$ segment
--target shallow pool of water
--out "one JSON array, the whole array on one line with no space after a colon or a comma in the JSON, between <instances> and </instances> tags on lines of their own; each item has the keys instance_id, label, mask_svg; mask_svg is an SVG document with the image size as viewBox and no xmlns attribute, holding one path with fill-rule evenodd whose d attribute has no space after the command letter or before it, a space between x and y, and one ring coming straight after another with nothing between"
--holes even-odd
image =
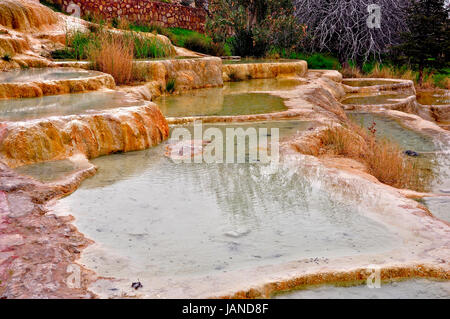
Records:
<instances>
[{"instance_id":1,"label":"shallow pool of water","mask_svg":"<svg viewBox=\"0 0 450 319\"><path fill-rule=\"evenodd\" d=\"M366 128L371 127L375 122L376 136L389 139L397 143L405 150L413 150L417 152L433 152L437 150L437 147L432 139L424 135L404 127L395 120L388 117L370 113L356 112L347 112L348 117L356 123Z\"/></svg>"},{"instance_id":2,"label":"shallow pool of water","mask_svg":"<svg viewBox=\"0 0 450 319\"><path fill-rule=\"evenodd\" d=\"M432 91L418 92L417 95L417 99L420 104L425 105L450 105L450 90L441 90L439 91Z\"/></svg>"},{"instance_id":3,"label":"shallow pool of water","mask_svg":"<svg viewBox=\"0 0 450 319\"><path fill-rule=\"evenodd\" d=\"M349 203L336 201L334 197L313 180L309 180L296 170L271 167L263 164L176 164L164 155L164 144L149 150L108 156L92 160L99 169L98 174L84 182L81 188L58 203L57 210L72 214L76 219L75 224L81 232L96 242L80 261L101 275L132 279L159 276L185 276L201 274L211 274L261 265L276 264L301 258L344 256L390 250L399 243L398 239L383 226L360 214ZM280 135L285 136L310 127L312 123L293 121L257 123L259 128L280 128ZM236 125L222 124L213 127L236 128ZM244 128L255 127L253 123L238 126Z\"/></svg>"},{"instance_id":4,"label":"shallow pool of water","mask_svg":"<svg viewBox=\"0 0 450 319\"><path fill-rule=\"evenodd\" d=\"M159 106L164 115L171 117L200 116L212 116L243 115L260 114L277 112L286 110L287 108L284 104L282 99L276 96L264 92L273 91L281 91L292 90L306 83L300 79L294 78L283 78L279 79L256 79L244 81L224 83L223 88L213 88L193 90L177 95L162 96L155 101Z\"/></svg>"},{"instance_id":5,"label":"shallow pool of water","mask_svg":"<svg viewBox=\"0 0 450 319\"><path fill-rule=\"evenodd\" d=\"M394 104L399 102L399 100L406 98L411 95L403 94L379 94L375 95L359 94L353 94L348 97L343 99L341 103L345 104L366 105L375 105L390 104Z\"/></svg>"},{"instance_id":6,"label":"shallow pool of water","mask_svg":"<svg viewBox=\"0 0 450 319\"><path fill-rule=\"evenodd\" d=\"M42 182L49 182L54 181L60 179L78 169L79 165L76 163L67 159L68 160L63 160L46 162L23 166L15 169L19 174L25 175L36 179Z\"/></svg>"},{"instance_id":7,"label":"shallow pool of water","mask_svg":"<svg viewBox=\"0 0 450 319\"><path fill-rule=\"evenodd\" d=\"M388 117L369 113L365 113L347 112L348 116L356 123L368 128L375 122L376 135L397 143L403 150L412 150L419 153L419 157L410 159L415 161L416 164L424 170L432 170L432 174L426 182L424 180L424 190L439 194L450 194L450 144L444 140L434 139L404 127L395 120ZM429 206L431 212L444 219L449 218L448 210L450 198L443 198L437 199L425 199L425 203Z\"/></svg>"},{"instance_id":8,"label":"shallow pool of water","mask_svg":"<svg viewBox=\"0 0 450 319\"><path fill-rule=\"evenodd\" d=\"M423 279L414 279L396 282L381 283L380 288L370 288L365 284L356 286L344 287L327 286L311 287L307 289L289 292L275 296L276 299L365 299L450 299L450 281L438 281Z\"/></svg>"},{"instance_id":9,"label":"shallow pool of water","mask_svg":"<svg viewBox=\"0 0 450 319\"><path fill-rule=\"evenodd\" d=\"M225 82L223 88L224 93L232 93L255 92L280 91L292 90L306 83L305 81L298 78L273 78L269 79L254 79L243 81L229 82Z\"/></svg>"},{"instance_id":10,"label":"shallow pool of water","mask_svg":"<svg viewBox=\"0 0 450 319\"><path fill-rule=\"evenodd\" d=\"M37 81L66 80L73 79L88 78L99 74L98 72L79 69L69 68L33 68L29 69L23 69L4 72L0 72L0 83L19 83Z\"/></svg>"},{"instance_id":11,"label":"shallow pool of water","mask_svg":"<svg viewBox=\"0 0 450 319\"><path fill-rule=\"evenodd\" d=\"M424 198L423 201L424 203L432 213L434 216L440 219L450 222L450 196L441 197L436 197Z\"/></svg>"},{"instance_id":12,"label":"shallow pool of water","mask_svg":"<svg viewBox=\"0 0 450 319\"><path fill-rule=\"evenodd\" d=\"M386 85L390 84L397 83L397 82L389 80L347 80L345 79L341 82L344 84L349 86L358 87L366 87L380 85Z\"/></svg>"},{"instance_id":13,"label":"shallow pool of water","mask_svg":"<svg viewBox=\"0 0 450 319\"><path fill-rule=\"evenodd\" d=\"M0 120L11 121L17 121L41 118L52 116L60 116L85 113L91 111L95 111L121 107L142 105L142 103L129 98L122 92L109 91L105 92L93 92L61 95L55 96L45 96L36 98L16 99L0 100Z\"/></svg>"},{"instance_id":14,"label":"shallow pool of water","mask_svg":"<svg viewBox=\"0 0 450 319\"><path fill-rule=\"evenodd\" d=\"M225 94L222 88L215 89L207 89L196 92L191 92L179 95L162 96L155 101L159 106L164 115L168 117L205 116L224 116L239 115L262 114L283 111L287 109L282 98L268 94L262 93L253 93Z\"/></svg>"},{"instance_id":15,"label":"shallow pool of water","mask_svg":"<svg viewBox=\"0 0 450 319\"><path fill-rule=\"evenodd\" d=\"M240 60L234 59L229 59L231 60L223 59L222 62L224 64L246 64L265 63L282 63L297 62L300 60L280 59L259 59L246 58L242 59L238 59Z\"/></svg>"}]
</instances>

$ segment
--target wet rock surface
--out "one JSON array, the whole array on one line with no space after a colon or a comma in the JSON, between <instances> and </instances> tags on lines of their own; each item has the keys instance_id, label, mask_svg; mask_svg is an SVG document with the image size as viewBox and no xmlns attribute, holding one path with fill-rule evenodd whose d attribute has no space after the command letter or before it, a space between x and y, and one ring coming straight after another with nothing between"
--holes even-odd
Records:
<instances>
[{"instance_id":1,"label":"wet rock surface","mask_svg":"<svg viewBox=\"0 0 450 319\"><path fill-rule=\"evenodd\" d=\"M45 161L67 158L77 153L81 153L91 158L122 151L141 150L156 145L168 137L168 124L157 106L152 103L147 106L131 107L108 110L90 114L65 116L52 118L45 118L32 121L14 122L7 122L1 127L0 148L0 153L3 161L12 167Z\"/></svg>"},{"instance_id":2,"label":"wet rock surface","mask_svg":"<svg viewBox=\"0 0 450 319\"><path fill-rule=\"evenodd\" d=\"M0 99L23 98L30 98L51 95L55 95L93 91L104 89L115 89L115 82L111 75L93 71L89 71L66 68L47 68L43 69L36 69L21 71L10 71L1 73L0 80Z\"/></svg>"},{"instance_id":3,"label":"wet rock surface","mask_svg":"<svg viewBox=\"0 0 450 319\"><path fill-rule=\"evenodd\" d=\"M45 204L50 200L67 194L75 190L83 179L95 173L95 168L90 166L76 172L63 181L45 185L32 179L19 175L0 162L0 297L5 298L92 298L93 294L86 290L86 281L89 276L89 272L85 270L80 270L80 286L76 289L69 289L66 282L68 276L67 267L74 263L82 248L88 245L89 241L70 224L71 218L64 218L46 214Z\"/></svg>"},{"instance_id":4,"label":"wet rock surface","mask_svg":"<svg viewBox=\"0 0 450 319\"><path fill-rule=\"evenodd\" d=\"M222 86L224 81L285 77L302 78L303 84L290 91L270 92L285 99L287 110L268 115L264 114L208 118L212 122L239 122L284 119L302 119L316 122L309 129L298 132L282 145L282 152L296 168L302 162L303 174L325 187L343 202L354 201L361 205L361 214L384 226L401 240L394 240L402 246L380 254L359 251L356 256L316 256L279 263L287 255L277 252L251 254L252 262L265 259L276 260L277 264L226 272L232 261L214 264L215 276L200 276L178 279L153 276L150 284L138 277L129 280L96 278L94 273L76 264L78 258L98 258L98 254L88 255L96 249L87 248L91 242L75 229L72 216L53 215L49 207L52 202L76 190L83 179L94 174L96 170L84 157L93 158L114 153L146 149L164 140L169 134L168 122L154 104L111 110L0 123L0 298L93 298L98 291L100 297L121 297L120 290L125 289L134 297L229 297L252 298L270 295L274 291L287 290L300 285L366 279L368 264L382 265L382 278L411 277L433 277L449 280L449 225L444 214L434 217L432 200L429 211L424 205L407 198L404 192L380 183L365 172L363 166L349 160L330 158L318 158L299 154L302 144L310 148L321 147L313 137L321 127L339 124L347 117L340 102L346 93L377 93L389 91L415 93L408 81L370 85L363 83L353 86L342 84L342 74L334 71L308 71L305 61L282 63L249 63L223 66L219 58L206 57L197 59L150 61L138 61L155 80L142 86L119 88L143 99L151 100L162 94L168 79L175 79L179 91ZM71 29L88 30L89 23L54 13L36 1L18 0L0 0L0 54L10 53L14 55L12 62L0 61L0 70L56 65L44 57L51 51L64 46L66 25ZM98 74L94 79L49 79L0 84L0 98L31 97L112 88L116 85L109 75ZM412 96L390 105L360 106L364 110L390 116L425 134L440 138L448 133L428 119L445 121L447 112L442 107L421 105ZM9 167L69 158L82 163L74 169L44 183L17 173ZM257 235L254 229L235 227L221 230L221 242L226 241L225 250L232 255L243 249L238 242ZM179 156L188 156L203 151L203 146L197 150L190 145L172 145ZM128 165L133 176L144 171L134 159L127 163L118 163L113 175ZM125 233L133 241L148 240L148 233L133 230ZM76 289L68 280L77 268L79 272ZM343 231L337 234L350 243L351 232ZM96 232L105 237L107 227L97 227ZM447 202L445 195L434 200L439 205ZM111 184L108 173L102 183ZM190 122L192 118L171 121ZM130 208L125 206L121 213L126 214ZM147 180L154 187L152 176ZM206 199L199 202L199 206L207 203ZM259 196L260 201L271 196ZM159 36L163 43L169 39ZM179 202L187 198L180 195Z\"/></svg>"}]
</instances>

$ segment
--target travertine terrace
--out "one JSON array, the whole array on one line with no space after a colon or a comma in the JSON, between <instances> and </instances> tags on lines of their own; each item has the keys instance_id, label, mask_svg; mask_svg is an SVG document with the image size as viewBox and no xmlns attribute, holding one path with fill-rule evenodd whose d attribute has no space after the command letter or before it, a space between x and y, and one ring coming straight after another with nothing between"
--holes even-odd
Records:
<instances>
[{"instance_id":1,"label":"travertine terrace","mask_svg":"<svg viewBox=\"0 0 450 319\"><path fill-rule=\"evenodd\" d=\"M438 146L434 152L441 172L447 172L450 134L443 123L448 119L447 109L418 104L412 81L371 79L343 79L338 71L309 70L306 61L223 65L220 58L204 56L172 47L174 55L192 54L188 58L135 61L152 78L149 82L117 87L110 74L86 70L88 63L50 61L48 52L65 44L63 25L83 30L90 26L85 21L55 13L33 0L0 0L0 53L14 53L12 61L0 61L0 69L20 75L20 68L35 67L20 82L10 73L0 72L0 98L8 101L91 92L120 94L119 107L99 109L94 105L62 115L28 116L37 107L47 107L51 102L31 104L18 109L0 108L0 298L267 298L278 292L310 285L365 280L374 266L380 269L382 279L408 279L420 277L450 281L450 219L437 218L431 209L413 199L440 198L448 202L450 180L442 173L442 184L434 185L428 193L395 188L379 182L361 163L347 157L313 156L306 149L320 150L323 146L317 137L327 128L345 125L349 111L372 113L394 120L403 129L409 129ZM167 140L173 127L191 127L195 120L210 125L242 125L283 126L285 134L280 143L280 162L273 166L247 166L240 170L201 164L182 167L173 164L164 151L172 146ZM215 265L200 272L182 271L193 264L184 254L176 257L186 263L178 265L149 237L164 238L165 229L158 228L151 235L133 230L142 218L149 218L166 207L157 206L166 197L172 203L178 200L184 203L148 222L170 225L170 236L190 231L183 228L183 220L198 237L213 229L214 218L189 221L190 213L195 217L205 210L236 222L258 221L260 210L278 226L292 230L286 235L281 228L261 234L258 227L246 229L220 229L217 240L199 238L218 245L227 260L219 265L198 247L200 259ZM157 98L168 94L164 88L173 78L177 84L174 93L182 99L185 92L216 89L225 94L266 94L283 99L286 108L276 112L232 115L165 116L158 105ZM280 239L279 249L288 252L247 257L239 255L240 241L247 236L265 239L273 244ZM308 212L304 217L309 230L321 225L308 241L300 229L289 228L295 219L292 214L301 208ZM32 174L34 167L49 167L62 162L64 167L54 180L42 181ZM345 103L346 98L394 95L394 103ZM252 86L250 80L296 80L292 87ZM115 250L107 248L112 235L123 235L129 247ZM175 237L164 243L173 251L196 242ZM80 280L75 288L68 283L69 270L79 266ZM146 263L176 270L174 275L153 271ZM142 276L143 290L129 288L134 276ZM145 247L149 243L149 250L133 259L134 249ZM250 216L240 216L235 209L243 203ZM4 112L17 112L17 120L4 120ZM259 194L263 203L252 211L250 206ZM47 77L51 74L72 72L69 78ZM320 243L308 250L295 242ZM309 198L318 198L319 207L309 208ZM99 225L105 221L111 225L109 232ZM236 254L236 268L227 253ZM184 219L179 223L175 213L182 213ZM328 249L342 240L343 247ZM3 74L11 75L8 80L1 81ZM233 88L233 82L248 81ZM249 190L249 194L242 194L239 187ZM367 225L367 231L360 231L361 225ZM150 248L161 255L153 256Z\"/></svg>"}]
</instances>

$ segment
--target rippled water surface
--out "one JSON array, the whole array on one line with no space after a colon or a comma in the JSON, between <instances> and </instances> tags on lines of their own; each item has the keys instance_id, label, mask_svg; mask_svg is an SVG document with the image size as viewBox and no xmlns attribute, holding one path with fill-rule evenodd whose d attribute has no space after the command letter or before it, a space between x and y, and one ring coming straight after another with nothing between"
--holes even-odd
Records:
<instances>
[{"instance_id":1,"label":"rippled water surface","mask_svg":"<svg viewBox=\"0 0 450 319\"><path fill-rule=\"evenodd\" d=\"M380 85L386 85L390 84L397 83L397 82L389 80L345 80L345 79L341 82L344 84L349 86L360 87L364 87Z\"/></svg>"},{"instance_id":2,"label":"rippled water surface","mask_svg":"<svg viewBox=\"0 0 450 319\"><path fill-rule=\"evenodd\" d=\"M377 95L357 94L353 94L341 101L344 104L369 105L393 104L398 103L402 99L406 98L410 95L404 94L381 94Z\"/></svg>"},{"instance_id":3,"label":"rippled water surface","mask_svg":"<svg viewBox=\"0 0 450 319\"><path fill-rule=\"evenodd\" d=\"M300 290L277 295L275 298L280 299L369 299L450 299L450 281L438 281L423 279L413 279L398 282L382 283L380 288L370 288L366 285L362 285L347 287L326 286L312 287L308 289Z\"/></svg>"},{"instance_id":4,"label":"rippled water surface","mask_svg":"<svg viewBox=\"0 0 450 319\"><path fill-rule=\"evenodd\" d=\"M434 215L439 218L450 221L450 190L450 146L448 141L442 140L438 137L435 141L429 137L406 128L399 124L396 120L383 116L366 113L357 113L351 112L347 115L357 123L362 125L367 128L376 123L375 127L377 136L391 140L399 144L403 150L412 150L418 152L420 156L414 159L420 165L427 169L433 169L435 177L431 180L430 191L436 194L442 194L448 196L424 198L423 201Z\"/></svg>"},{"instance_id":5,"label":"rippled water surface","mask_svg":"<svg viewBox=\"0 0 450 319\"><path fill-rule=\"evenodd\" d=\"M357 208L347 203L336 201L334 197L313 180L305 178L300 171L283 168L274 169L264 164L176 164L164 155L164 144L146 151L113 155L92 160L99 169L98 174L84 182L81 188L58 203L58 210L75 215L77 228L96 242L84 256L82 262L103 275L125 278L148 278L159 275L180 276L221 272L260 265L274 264L305 257L332 257L386 251L397 245L397 237L381 225L357 213ZM279 127L282 136L311 127L310 123L291 121L258 123L259 128ZM235 126L221 125L221 130ZM252 123L241 126L245 128L256 125Z\"/></svg>"},{"instance_id":6,"label":"rippled water surface","mask_svg":"<svg viewBox=\"0 0 450 319\"><path fill-rule=\"evenodd\" d=\"M245 59L233 60L232 59L228 60L224 59L222 62L224 64L246 64L265 63L282 63L297 62L300 60L282 59L261 59L243 58Z\"/></svg>"},{"instance_id":7,"label":"rippled water surface","mask_svg":"<svg viewBox=\"0 0 450 319\"><path fill-rule=\"evenodd\" d=\"M442 90L438 91L428 91L418 92L417 97L418 102L423 105L450 105L450 90Z\"/></svg>"},{"instance_id":8,"label":"rippled water surface","mask_svg":"<svg viewBox=\"0 0 450 319\"><path fill-rule=\"evenodd\" d=\"M130 106L142 105L143 103L128 99L125 94L121 92L114 91L100 92L94 92L48 96L33 98L0 100L0 120L14 121L18 121L41 118L52 116L60 116L78 114L101 110Z\"/></svg>"},{"instance_id":9,"label":"rippled water surface","mask_svg":"<svg viewBox=\"0 0 450 319\"><path fill-rule=\"evenodd\" d=\"M262 92L294 89L300 85L305 84L301 80L293 78L286 78L284 79L259 79L237 82L225 83L223 87L194 90L183 93L184 94L162 96L155 101L159 106L164 115L171 117L200 116L212 116L243 115L260 114L276 112L287 110L287 108L280 97Z\"/></svg>"},{"instance_id":10,"label":"rippled water surface","mask_svg":"<svg viewBox=\"0 0 450 319\"><path fill-rule=\"evenodd\" d=\"M349 112L348 115L355 123L367 128L372 126L375 122L376 135L382 138L386 138L397 143L405 150L414 150L418 152L429 152L436 151L437 147L432 139L422 134L406 128L398 123L399 122L391 118L384 116L369 113L355 112Z\"/></svg>"},{"instance_id":11,"label":"rippled water surface","mask_svg":"<svg viewBox=\"0 0 450 319\"><path fill-rule=\"evenodd\" d=\"M66 80L69 79L75 79L86 78L94 76L100 74L97 72L79 69L69 68L32 68L30 69L24 69L16 70L5 72L0 72L0 83L19 83L37 81Z\"/></svg>"},{"instance_id":12,"label":"rippled water surface","mask_svg":"<svg viewBox=\"0 0 450 319\"><path fill-rule=\"evenodd\" d=\"M197 116L216 116L239 115L261 114L282 111L287 109L281 98L268 94L254 93L232 94L222 94L221 89L210 89L203 91L204 94L197 92L190 94L189 93L177 96L170 96L159 98L156 102L165 116L172 117Z\"/></svg>"}]
</instances>

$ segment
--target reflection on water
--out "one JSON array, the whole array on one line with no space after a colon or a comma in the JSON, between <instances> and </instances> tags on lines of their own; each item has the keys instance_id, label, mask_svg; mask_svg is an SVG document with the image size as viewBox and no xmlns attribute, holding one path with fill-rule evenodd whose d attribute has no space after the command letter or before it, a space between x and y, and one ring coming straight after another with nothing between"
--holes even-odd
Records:
<instances>
[{"instance_id":1,"label":"reflection on water","mask_svg":"<svg viewBox=\"0 0 450 319\"><path fill-rule=\"evenodd\" d=\"M418 92L417 95L417 99L420 104L425 105L449 105L450 103L450 90L441 90L437 91L426 91Z\"/></svg>"},{"instance_id":2,"label":"reflection on water","mask_svg":"<svg viewBox=\"0 0 450 319\"><path fill-rule=\"evenodd\" d=\"M345 80L345 79L341 82L344 84L349 86L358 87L364 87L380 85L387 85L395 83L397 83L397 82L389 80Z\"/></svg>"},{"instance_id":3,"label":"reflection on water","mask_svg":"<svg viewBox=\"0 0 450 319\"><path fill-rule=\"evenodd\" d=\"M72 68L32 68L30 69L21 69L10 71L4 72L0 72L0 83L18 83L34 81L64 80L69 79L77 79L91 77L100 73L92 71L85 70Z\"/></svg>"},{"instance_id":4,"label":"reflection on water","mask_svg":"<svg viewBox=\"0 0 450 319\"><path fill-rule=\"evenodd\" d=\"M269 79L255 79L243 81L229 82L225 82L223 88L224 93L245 93L257 91L267 91L290 90L294 89L297 87L306 83L306 82L298 78L273 78Z\"/></svg>"},{"instance_id":5,"label":"reflection on water","mask_svg":"<svg viewBox=\"0 0 450 319\"><path fill-rule=\"evenodd\" d=\"M201 92L189 93L181 95L166 96L158 99L156 101L164 115L170 117L199 116L216 116L239 115L259 114L282 111L287 109L281 98L267 94L254 93L236 94L224 95L221 88L217 89L209 89Z\"/></svg>"},{"instance_id":6,"label":"reflection on water","mask_svg":"<svg viewBox=\"0 0 450 319\"><path fill-rule=\"evenodd\" d=\"M448 148L440 144L436 141L424 135L403 127L395 120L384 116L367 113L348 112L350 119L366 128L373 125L372 123L376 123L375 127L377 137L383 138L396 143L400 146L402 150L412 150L417 152L421 155L418 157L408 157L409 160L414 162L421 170L421 178L419 189L426 191L433 191L437 186L445 182L447 178L446 176L448 168L445 163L448 163L448 154L442 151Z\"/></svg>"},{"instance_id":7,"label":"reflection on water","mask_svg":"<svg viewBox=\"0 0 450 319\"><path fill-rule=\"evenodd\" d=\"M387 138L397 143L405 150L414 150L418 152L429 152L436 151L436 146L432 139L424 135L403 127L395 120L385 116L361 112L347 112L348 115L355 123L367 128L371 126L374 121L376 123L375 128L377 137Z\"/></svg>"},{"instance_id":8,"label":"reflection on water","mask_svg":"<svg viewBox=\"0 0 450 319\"><path fill-rule=\"evenodd\" d=\"M57 180L62 178L78 169L78 165L74 162L67 159L68 160L63 160L46 162L23 166L15 169L19 174L26 175L36 179L42 182L49 182Z\"/></svg>"},{"instance_id":9,"label":"reflection on water","mask_svg":"<svg viewBox=\"0 0 450 319\"><path fill-rule=\"evenodd\" d=\"M259 79L237 82L225 83L222 88L211 88L188 91L179 95L174 95L162 96L155 101L160 107L164 115L171 117L198 116L216 116L239 115L261 114L282 111L287 109L281 98L268 94L262 92L294 89L300 85L305 83L299 79L293 78L283 78L279 79Z\"/></svg>"},{"instance_id":10,"label":"reflection on water","mask_svg":"<svg viewBox=\"0 0 450 319\"><path fill-rule=\"evenodd\" d=\"M284 63L297 62L301 60L283 59L259 59L245 58L243 59L235 60L231 59L229 60L225 59L221 62L226 65L227 64L246 64L265 63Z\"/></svg>"},{"instance_id":11,"label":"reflection on water","mask_svg":"<svg viewBox=\"0 0 450 319\"><path fill-rule=\"evenodd\" d=\"M110 109L120 107L142 105L142 103L128 99L123 92L111 91L105 92L94 92L37 97L37 98L18 99L0 100L0 120L15 121L34 119L52 116L60 116L84 113L88 111Z\"/></svg>"},{"instance_id":12,"label":"reflection on water","mask_svg":"<svg viewBox=\"0 0 450 319\"><path fill-rule=\"evenodd\" d=\"M362 94L352 94L348 97L344 99L341 103L345 104L368 105L394 104L399 102L399 100L406 98L411 95L403 94L385 94L369 95L361 93Z\"/></svg>"},{"instance_id":13,"label":"reflection on water","mask_svg":"<svg viewBox=\"0 0 450 319\"><path fill-rule=\"evenodd\" d=\"M275 299L356 299L360 298L365 299L450 299L450 281L438 281L423 279L413 279L405 281L382 283L380 288L371 289L364 284L355 286L345 287L326 286L311 287L307 289L289 292L277 295Z\"/></svg>"},{"instance_id":14,"label":"reflection on water","mask_svg":"<svg viewBox=\"0 0 450 319\"><path fill-rule=\"evenodd\" d=\"M92 161L100 168L97 175L85 181L78 191L58 203L61 210L75 215L77 228L97 243L81 261L101 274L127 278L147 278L158 275L168 275L172 276L220 272L257 265L272 264L303 257L330 257L384 251L395 246L398 241L386 228L356 212L356 208L347 203L336 201L334 196L296 170L259 164L176 164L163 156L164 144L152 149L140 152L120 154L99 158ZM291 131L294 121L265 123L266 127L277 127L283 124ZM298 122L303 130L309 126Z\"/></svg>"},{"instance_id":15,"label":"reflection on water","mask_svg":"<svg viewBox=\"0 0 450 319\"><path fill-rule=\"evenodd\" d=\"M348 112L349 117L359 124L367 128L375 122L377 131L376 133L378 137L386 138L399 144L402 149L407 150L413 150L420 153L419 158L411 158L411 160L415 160L417 164L426 169L430 169L434 172L430 187L425 187L433 193L450 194L450 144L448 140L438 138L434 140L421 134L401 126L398 122L393 119L383 116L366 113L362 113ZM433 214L442 219L450 220L450 197L440 197L438 198L427 198L423 200Z\"/></svg>"},{"instance_id":16,"label":"reflection on water","mask_svg":"<svg viewBox=\"0 0 450 319\"><path fill-rule=\"evenodd\" d=\"M423 201L424 203L432 213L434 216L440 219L450 222L450 196L444 196L440 197L436 197L424 198ZM450 189L445 190L450 192ZM449 193L445 195L450 195L450 193Z\"/></svg>"}]
</instances>

